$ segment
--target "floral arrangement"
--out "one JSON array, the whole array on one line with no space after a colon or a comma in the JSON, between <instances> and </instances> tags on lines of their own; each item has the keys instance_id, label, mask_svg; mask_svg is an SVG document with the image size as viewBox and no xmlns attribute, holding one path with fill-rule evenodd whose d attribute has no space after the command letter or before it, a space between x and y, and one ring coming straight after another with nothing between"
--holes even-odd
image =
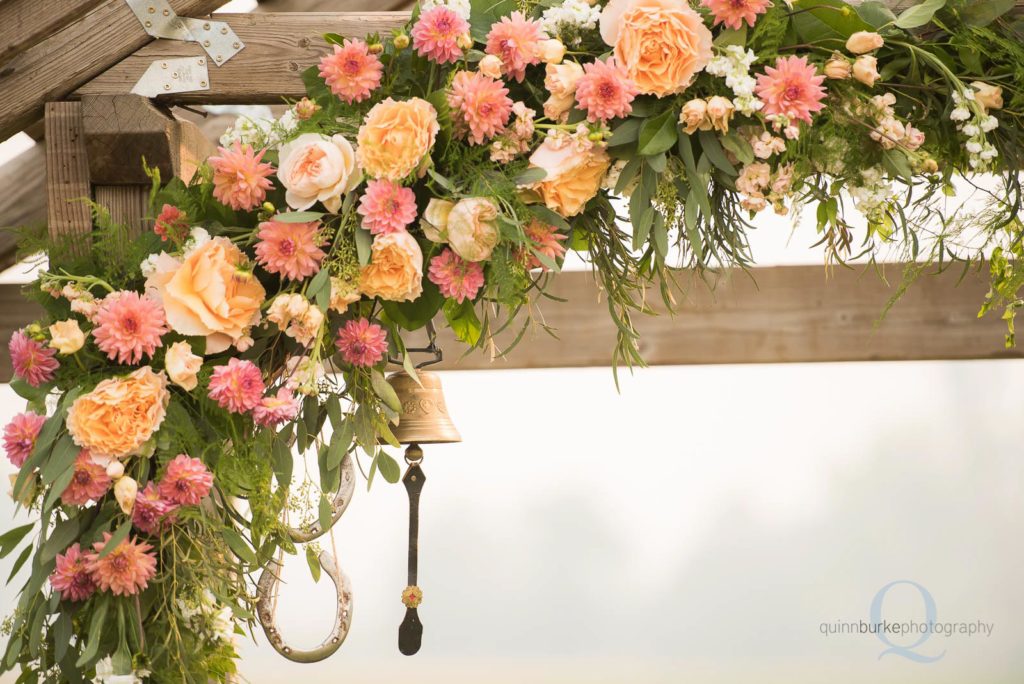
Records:
<instances>
[{"instance_id":1,"label":"floral arrangement","mask_svg":"<svg viewBox=\"0 0 1024 684\"><path fill-rule=\"evenodd\" d=\"M3 447L16 467L11 494L39 518L0 536L0 557L19 550L11 577L27 563L32 572L4 629L9 638L1 668L22 667L22 681L191 681L226 681L236 670L236 638L255 625L253 573L295 547L286 528L329 524L342 461L355 458L368 479L398 480L390 425L401 408L383 373L389 359L406 358L403 335L441 316L466 345L502 355L494 336L511 327L515 341L538 319L537 306L570 250L591 263L619 332L613 363L642 364L631 316L648 310L644 293L653 286L672 304L672 270L745 266L754 260L747 241L753 215L815 206L819 240L836 263L862 254L916 261L910 272L990 263L993 286L982 311L1001 306L1011 329L1021 283L1020 160L1024 90L1024 32L1008 1L929 0L894 14L881 2L730 0L424 0L403 29L362 39L326 34L332 49L304 75L309 93L276 121L239 120L192 181L152 179L153 232L133 237L96 204L91 249L27 237L26 247L48 252L50 265L29 290L48 314L10 339L16 390L29 404L4 430ZM954 176L979 190L982 202L952 203ZM860 232L844 217L852 207L868 219ZM297 477L293 460L307 455L317 463ZM305 551L316 575L315 549Z\"/></svg>"}]
</instances>

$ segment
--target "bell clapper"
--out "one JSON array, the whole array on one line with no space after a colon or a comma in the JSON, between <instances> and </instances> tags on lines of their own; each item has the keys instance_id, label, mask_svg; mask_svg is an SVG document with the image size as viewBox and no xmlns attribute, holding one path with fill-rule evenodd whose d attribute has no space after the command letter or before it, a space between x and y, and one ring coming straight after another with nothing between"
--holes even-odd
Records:
<instances>
[{"instance_id":1,"label":"bell clapper","mask_svg":"<svg viewBox=\"0 0 1024 684\"><path fill-rule=\"evenodd\" d=\"M408 493L410 507L408 561L408 585L402 593L402 600L407 609L405 617L399 628L399 649L403 655L412 655L417 653L421 645L423 626L418 617L417 608L422 600L422 590L417 586L419 501L421 491L426 478L420 466L424 453L418 444L413 443L409 445L405 453L405 460L409 466L403 478L403 483Z\"/></svg>"}]
</instances>

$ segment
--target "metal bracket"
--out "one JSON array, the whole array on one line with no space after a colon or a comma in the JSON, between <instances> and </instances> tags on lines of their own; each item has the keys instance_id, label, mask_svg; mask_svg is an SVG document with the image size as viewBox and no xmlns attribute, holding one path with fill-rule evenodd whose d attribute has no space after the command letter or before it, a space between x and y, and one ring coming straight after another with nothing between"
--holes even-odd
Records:
<instances>
[{"instance_id":1,"label":"metal bracket","mask_svg":"<svg viewBox=\"0 0 1024 684\"><path fill-rule=\"evenodd\" d=\"M125 0L148 34L154 37L198 43L206 52L211 60L219 67L244 48L244 44L226 22L221 21L184 18L177 15L167 0Z\"/></svg>"},{"instance_id":2,"label":"metal bracket","mask_svg":"<svg viewBox=\"0 0 1024 684\"><path fill-rule=\"evenodd\" d=\"M166 94L195 91L209 90L208 60L204 57L186 57L154 61L133 87L130 93L152 98Z\"/></svg>"}]
</instances>

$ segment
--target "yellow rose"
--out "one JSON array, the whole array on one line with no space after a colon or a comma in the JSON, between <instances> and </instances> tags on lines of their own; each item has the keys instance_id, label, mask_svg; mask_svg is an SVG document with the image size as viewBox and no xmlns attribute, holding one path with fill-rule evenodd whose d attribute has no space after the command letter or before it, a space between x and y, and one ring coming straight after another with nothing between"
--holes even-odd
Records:
<instances>
[{"instance_id":1,"label":"yellow rose","mask_svg":"<svg viewBox=\"0 0 1024 684\"><path fill-rule=\"evenodd\" d=\"M247 257L226 238L219 237L208 241L181 260L162 252L156 260L154 271L147 280L147 288L164 306L168 323L174 331L187 336L207 336L206 353L218 353L245 338L247 329L259 320L261 305L265 298L265 290L255 277L244 269Z\"/></svg>"},{"instance_id":2,"label":"yellow rose","mask_svg":"<svg viewBox=\"0 0 1024 684\"><path fill-rule=\"evenodd\" d=\"M329 211L337 212L341 205L341 196L355 188L362 179L356 164L355 152L351 144L342 135L326 136L308 132L281 146L279 154L280 160L277 176L286 189L286 201L289 207L298 210L307 210L319 199Z\"/></svg>"},{"instance_id":3,"label":"yellow rose","mask_svg":"<svg viewBox=\"0 0 1024 684\"><path fill-rule=\"evenodd\" d=\"M362 269L359 290L368 297L379 297L384 300L395 301L411 301L417 299L422 292L422 277L423 255L418 243L408 232L402 231L394 233L377 235L373 241L371 263Z\"/></svg>"},{"instance_id":4,"label":"yellow rose","mask_svg":"<svg viewBox=\"0 0 1024 684\"><path fill-rule=\"evenodd\" d=\"M77 321L73 319L69 319L55 323L48 328L51 336L50 347L56 349L61 355L67 355L75 353L84 346L85 338L84 334L81 330Z\"/></svg>"},{"instance_id":5,"label":"yellow rose","mask_svg":"<svg viewBox=\"0 0 1024 684\"><path fill-rule=\"evenodd\" d=\"M568 135L564 133L555 133L547 136L542 144L530 157L531 166L546 170L545 178L529 187L539 194L546 206L564 217L576 216L591 198L595 196L611 163L604 148L589 143L585 137Z\"/></svg>"},{"instance_id":6,"label":"yellow rose","mask_svg":"<svg viewBox=\"0 0 1024 684\"><path fill-rule=\"evenodd\" d=\"M487 54L478 62L478 71L484 75L499 80L502 76L501 72L502 60L496 55Z\"/></svg>"},{"instance_id":7,"label":"yellow rose","mask_svg":"<svg viewBox=\"0 0 1024 684\"><path fill-rule=\"evenodd\" d=\"M499 239L499 229L495 221L498 211L497 206L490 199L475 197L460 200L450 211L447 218L447 227L448 243L457 255L469 261L481 261L489 259Z\"/></svg>"},{"instance_id":8,"label":"yellow rose","mask_svg":"<svg viewBox=\"0 0 1024 684\"><path fill-rule=\"evenodd\" d=\"M863 54L881 48L884 44L884 39L877 32L859 31L850 35L846 42L846 49L853 54Z\"/></svg>"},{"instance_id":9,"label":"yellow rose","mask_svg":"<svg viewBox=\"0 0 1024 684\"><path fill-rule=\"evenodd\" d=\"M357 158L365 173L372 177L398 181L413 173L427 157L434 143L439 127L436 110L429 102L419 98L398 101L388 98L373 107L368 113L358 133L357 140L358 145Z\"/></svg>"},{"instance_id":10,"label":"yellow rose","mask_svg":"<svg viewBox=\"0 0 1024 684\"><path fill-rule=\"evenodd\" d=\"M616 58L639 88L640 92L661 97L683 91L712 58L712 35L699 14L690 8L685 0L611 0L602 11L600 22L601 36L608 45L613 46Z\"/></svg>"},{"instance_id":11,"label":"yellow rose","mask_svg":"<svg viewBox=\"0 0 1024 684\"><path fill-rule=\"evenodd\" d=\"M155 373L149 366L140 368L126 376L103 380L90 392L77 398L69 409L66 422L68 430L77 445L89 450L93 457L122 459L140 453L146 443L159 428L164 419L169 396L166 376L162 373Z\"/></svg>"},{"instance_id":12,"label":"yellow rose","mask_svg":"<svg viewBox=\"0 0 1024 684\"><path fill-rule=\"evenodd\" d=\"M171 345L167 351L165 358L165 369L171 381L188 391L194 390L198 383L197 375L202 365L202 358L194 354L191 345L184 341L178 341Z\"/></svg>"},{"instance_id":13,"label":"yellow rose","mask_svg":"<svg viewBox=\"0 0 1024 684\"><path fill-rule=\"evenodd\" d=\"M565 121L575 102L575 93L578 82L584 74L583 68L577 63L572 61L559 64L550 64L546 65L545 87L551 95L544 104L544 115L552 120Z\"/></svg>"}]
</instances>

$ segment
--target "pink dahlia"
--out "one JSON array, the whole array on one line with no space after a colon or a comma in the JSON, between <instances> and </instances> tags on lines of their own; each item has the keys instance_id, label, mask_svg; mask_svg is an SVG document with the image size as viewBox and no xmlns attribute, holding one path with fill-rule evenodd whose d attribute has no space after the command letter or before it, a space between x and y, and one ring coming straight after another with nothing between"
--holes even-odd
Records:
<instances>
[{"instance_id":1,"label":"pink dahlia","mask_svg":"<svg viewBox=\"0 0 1024 684\"><path fill-rule=\"evenodd\" d=\"M159 485L160 497L166 501L179 506L196 505L209 494L213 483L214 477L202 461L184 454L179 454L168 465L164 476Z\"/></svg>"},{"instance_id":2,"label":"pink dahlia","mask_svg":"<svg viewBox=\"0 0 1024 684\"><path fill-rule=\"evenodd\" d=\"M272 427L292 420L297 416L300 405L298 400L290 389L283 387L278 390L276 395L265 396L257 407L253 409L252 417L256 424L266 427Z\"/></svg>"},{"instance_id":3,"label":"pink dahlia","mask_svg":"<svg viewBox=\"0 0 1024 684\"><path fill-rule=\"evenodd\" d=\"M532 243L533 249L555 261L565 255L566 247L561 243L568 237L557 232L554 227L548 225L538 220L533 220L525 229L525 233ZM549 269L533 253L528 251L526 263L528 269L538 268Z\"/></svg>"},{"instance_id":4,"label":"pink dahlia","mask_svg":"<svg viewBox=\"0 0 1024 684\"><path fill-rule=\"evenodd\" d=\"M379 325L371 322L364 318L348 321L337 333L336 346L341 353L345 361L355 366L370 367L381 361L384 357L388 348L386 331Z\"/></svg>"},{"instance_id":5,"label":"pink dahlia","mask_svg":"<svg viewBox=\"0 0 1024 684\"><path fill-rule=\"evenodd\" d=\"M321 58L319 65L319 75L324 78L331 91L342 100L349 104L367 99L372 91L380 85L383 67L378 57L370 53L366 43L358 39L345 39L342 46L334 45L334 52Z\"/></svg>"},{"instance_id":6,"label":"pink dahlia","mask_svg":"<svg viewBox=\"0 0 1024 684\"><path fill-rule=\"evenodd\" d=\"M14 416L4 429L3 440L4 448L9 459L14 466L20 468L31 454L42 426L46 422L46 417L32 412L24 412Z\"/></svg>"},{"instance_id":7,"label":"pink dahlia","mask_svg":"<svg viewBox=\"0 0 1024 684\"><path fill-rule=\"evenodd\" d=\"M740 29L744 21L750 26L754 26L757 15L765 13L772 4L769 0L702 0L701 4L710 10L714 18L714 25L723 24L730 29Z\"/></svg>"},{"instance_id":8,"label":"pink dahlia","mask_svg":"<svg viewBox=\"0 0 1024 684\"><path fill-rule=\"evenodd\" d=\"M209 396L230 412L245 413L255 408L261 401L265 388L259 368L250 361L231 358L227 364L218 366L213 370L209 385Z\"/></svg>"},{"instance_id":9,"label":"pink dahlia","mask_svg":"<svg viewBox=\"0 0 1024 684\"><path fill-rule=\"evenodd\" d=\"M104 466L93 461L88 451L83 449L79 452L74 464L74 471L71 481L61 495L63 504L83 506L90 501L97 501L110 489L111 481Z\"/></svg>"},{"instance_id":10,"label":"pink dahlia","mask_svg":"<svg viewBox=\"0 0 1024 684\"><path fill-rule=\"evenodd\" d=\"M327 255L320 248L324 241L319 234L320 224L317 222L301 223L287 223L270 220L260 223L258 235L259 241L255 246L256 259L267 271L294 280L301 280L320 271L320 263Z\"/></svg>"},{"instance_id":11,"label":"pink dahlia","mask_svg":"<svg viewBox=\"0 0 1024 684\"><path fill-rule=\"evenodd\" d=\"M158 534L163 528L165 523L169 522L177 506L173 503L163 498L153 482L149 482L137 496L132 513L133 525L138 529L149 534Z\"/></svg>"},{"instance_id":12,"label":"pink dahlia","mask_svg":"<svg viewBox=\"0 0 1024 684\"><path fill-rule=\"evenodd\" d=\"M209 163L213 166L214 198L235 210L250 211L262 204L266 196L266 191L273 186L268 177L276 171L270 163L261 162L266 150L255 153L252 147L236 141L231 148L218 147L219 156L209 157Z\"/></svg>"},{"instance_id":13,"label":"pink dahlia","mask_svg":"<svg viewBox=\"0 0 1024 684\"><path fill-rule=\"evenodd\" d=\"M411 189L385 179L376 179L368 182L357 211L363 217L362 226L375 235L393 233L402 231L415 220L417 213L415 195Z\"/></svg>"},{"instance_id":14,"label":"pink dahlia","mask_svg":"<svg viewBox=\"0 0 1024 684\"><path fill-rule=\"evenodd\" d=\"M548 38L538 21L527 19L520 11L515 11L493 24L487 36L485 52L500 57L502 63L501 72L521 83L524 79L526 67L541 62L542 42Z\"/></svg>"},{"instance_id":15,"label":"pink dahlia","mask_svg":"<svg viewBox=\"0 0 1024 684\"><path fill-rule=\"evenodd\" d=\"M104 540L93 545L95 552L86 555L88 568L93 580L101 590L109 591L116 595L134 595L148 587L148 581L156 574L156 559L150 544L137 542L133 539L125 539L111 552L101 559L99 556L112 536L105 531Z\"/></svg>"},{"instance_id":16,"label":"pink dahlia","mask_svg":"<svg viewBox=\"0 0 1024 684\"><path fill-rule=\"evenodd\" d=\"M793 121L811 122L811 113L821 110L824 106L822 102L826 95L826 90L821 86L826 76L817 74L816 68L808 63L806 57L777 57L775 67L766 67L765 73L757 76L756 94L764 102L763 113L767 115L782 115Z\"/></svg>"},{"instance_id":17,"label":"pink dahlia","mask_svg":"<svg viewBox=\"0 0 1024 684\"><path fill-rule=\"evenodd\" d=\"M37 387L51 380L60 364L54 357L57 351L44 345L38 341L32 338L22 330L18 330L12 336L9 343L9 351L14 374L23 379L31 386Z\"/></svg>"},{"instance_id":18,"label":"pink dahlia","mask_svg":"<svg viewBox=\"0 0 1024 684\"><path fill-rule=\"evenodd\" d=\"M107 295L101 302L93 320L96 326L92 332L98 347L112 360L122 364L139 363L144 355L152 357L156 349L162 345L161 336L168 332L164 311L160 304L148 297L131 291L118 291Z\"/></svg>"},{"instance_id":19,"label":"pink dahlia","mask_svg":"<svg viewBox=\"0 0 1024 684\"><path fill-rule=\"evenodd\" d=\"M188 236L188 216L175 206L165 203L155 221L153 231L165 242L170 240L176 243L183 242Z\"/></svg>"},{"instance_id":20,"label":"pink dahlia","mask_svg":"<svg viewBox=\"0 0 1024 684\"><path fill-rule=\"evenodd\" d=\"M437 5L431 9L421 14L411 33L415 50L420 55L440 64L455 62L462 57L463 51L458 45L459 37L469 32L470 26L466 20L447 6Z\"/></svg>"},{"instance_id":21,"label":"pink dahlia","mask_svg":"<svg viewBox=\"0 0 1024 684\"><path fill-rule=\"evenodd\" d=\"M632 110L631 103L639 91L637 86L613 57L606 61L597 60L583 66L584 74L577 82L576 98L581 108L588 112L588 120L592 122L608 120L627 116Z\"/></svg>"},{"instance_id":22,"label":"pink dahlia","mask_svg":"<svg viewBox=\"0 0 1024 684\"><path fill-rule=\"evenodd\" d=\"M470 142L474 144L481 144L504 129L512 112L513 102L508 96L509 91L499 81L477 72L460 71L455 75L448 97L449 105L456 115L456 127L464 134L468 128Z\"/></svg>"},{"instance_id":23,"label":"pink dahlia","mask_svg":"<svg viewBox=\"0 0 1024 684\"><path fill-rule=\"evenodd\" d=\"M453 250L446 248L438 255L431 259L428 274L429 280L438 286L442 294L447 298L452 298L461 304L466 299L473 300L484 283L483 264L462 259Z\"/></svg>"},{"instance_id":24,"label":"pink dahlia","mask_svg":"<svg viewBox=\"0 0 1024 684\"><path fill-rule=\"evenodd\" d=\"M49 579L52 588L60 593L62 598L75 602L82 601L90 597L95 592L96 587L88 568L87 556L81 552L80 545L76 543L67 548L64 554L56 555L56 566Z\"/></svg>"}]
</instances>

